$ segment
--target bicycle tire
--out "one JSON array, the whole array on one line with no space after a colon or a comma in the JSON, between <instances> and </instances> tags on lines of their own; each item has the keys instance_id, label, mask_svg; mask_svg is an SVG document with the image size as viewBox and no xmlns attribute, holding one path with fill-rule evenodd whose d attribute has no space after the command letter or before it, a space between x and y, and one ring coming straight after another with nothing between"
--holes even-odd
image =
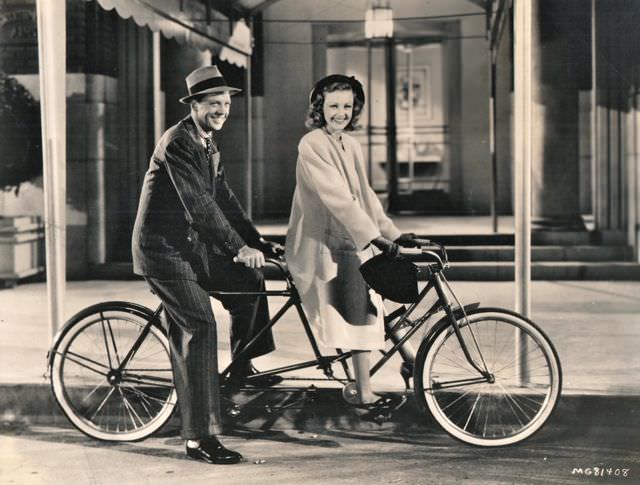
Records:
<instances>
[{"instance_id":1,"label":"bicycle tire","mask_svg":"<svg viewBox=\"0 0 640 485\"><path fill-rule=\"evenodd\" d=\"M125 302L106 302L89 307L72 317L64 327L54 345L50 359L51 384L54 397L64 414L77 429L95 439L106 441L138 441L150 436L164 425L170 418L176 406L177 396L173 383L168 341L164 330L154 322L141 346L121 372L117 372L118 365L153 315L153 311L139 305Z\"/></svg>"},{"instance_id":2,"label":"bicycle tire","mask_svg":"<svg viewBox=\"0 0 640 485\"><path fill-rule=\"evenodd\" d=\"M511 445L527 439L543 427L557 404L562 388L562 370L556 350L544 332L530 320L514 312L497 308L479 308L468 312L467 318L458 315L458 323L474 360L487 368L495 378L495 382L477 382L481 374L468 363L453 329L444 318L422 342L416 357L414 380L417 402L424 411L428 410L441 427L454 438L472 445L484 447L497 447ZM470 328L473 332L477 346L472 342ZM475 379L474 383L461 381L465 379ZM478 354L478 347L483 357Z\"/></svg>"}]
</instances>

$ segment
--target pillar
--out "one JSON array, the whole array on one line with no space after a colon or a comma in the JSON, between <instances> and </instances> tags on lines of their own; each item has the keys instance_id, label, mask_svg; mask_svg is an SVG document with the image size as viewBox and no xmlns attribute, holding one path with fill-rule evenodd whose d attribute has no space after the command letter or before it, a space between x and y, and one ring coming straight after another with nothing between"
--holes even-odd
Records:
<instances>
[{"instance_id":1,"label":"pillar","mask_svg":"<svg viewBox=\"0 0 640 485\"><path fill-rule=\"evenodd\" d=\"M534 229L554 229L573 230L582 228L579 193L579 121L578 74L575 44L571 42L574 17L580 7L575 0L537 0L537 14L534 19L532 37L533 59L533 88L532 201L532 212Z\"/></svg>"}]
</instances>

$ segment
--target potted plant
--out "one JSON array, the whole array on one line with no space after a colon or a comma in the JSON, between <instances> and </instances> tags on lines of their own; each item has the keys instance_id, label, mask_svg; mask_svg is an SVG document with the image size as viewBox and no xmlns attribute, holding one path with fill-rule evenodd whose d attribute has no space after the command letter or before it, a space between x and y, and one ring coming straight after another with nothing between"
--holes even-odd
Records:
<instances>
[{"instance_id":1,"label":"potted plant","mask_svg":"<svg viewBox=\"0 0 640 485\"><path fill-rule=\"evenodd\" d=\"M1 198L8 192L18 195L21 185L36 178L42 174L42 161L40 115L39 104L23 85L12 77L0 72L0 193ZM44 268L43 247L43 229L40 216L30 214L3 214L0 204L0 281L6 285L14 285L18 279L41 272Z\"/></svg>"}]
</instances>

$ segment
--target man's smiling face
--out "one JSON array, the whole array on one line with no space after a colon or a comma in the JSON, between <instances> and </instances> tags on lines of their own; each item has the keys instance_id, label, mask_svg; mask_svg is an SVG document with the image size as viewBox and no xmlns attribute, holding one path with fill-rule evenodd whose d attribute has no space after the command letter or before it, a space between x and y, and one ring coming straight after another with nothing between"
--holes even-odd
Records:
<instances>
[{"instance_id":1,"label":"man's smiling face","mask_svg":"<svg viewBox=\"0 0 640 485\"><path fill-rule=\"evenodd\" d=\"M216 131L220 130L224 124L229 114L231 102L230 96L228 92L209 94L198 100L192 102L192 109L194 117L202 129L207 132Z\"/></svg>"}]
</instances>

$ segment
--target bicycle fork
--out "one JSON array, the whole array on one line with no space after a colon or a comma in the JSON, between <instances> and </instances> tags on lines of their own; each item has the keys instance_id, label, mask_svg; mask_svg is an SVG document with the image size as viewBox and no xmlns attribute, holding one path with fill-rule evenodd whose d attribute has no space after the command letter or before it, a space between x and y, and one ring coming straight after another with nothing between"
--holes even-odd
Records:
<instances>
[{"instance_id":1,"label":"bicycle fork","mask_svg":"<svg viewBox=\"0 0 640 485\"><path fill-rule=\"evenodd\" d=\"M482 365L478 364L472 357L464 337L463 336L450 300L448 295L443 286L443 276L438 272L433 272L431 280L433 285L438 295L443 310L444 310L448 320L455 333L464 355L469 364L482 375L482 378L474 379L467 379L462 382L456 382L456 384L466 383L466 384L486 382L493 384L495 381L495 376L488 370L481 351L470 326L469 330L477 352L482 362ZM466 320L467 317L464 308L460 306L463 315Z\"/></svg>"}]
</instances>

